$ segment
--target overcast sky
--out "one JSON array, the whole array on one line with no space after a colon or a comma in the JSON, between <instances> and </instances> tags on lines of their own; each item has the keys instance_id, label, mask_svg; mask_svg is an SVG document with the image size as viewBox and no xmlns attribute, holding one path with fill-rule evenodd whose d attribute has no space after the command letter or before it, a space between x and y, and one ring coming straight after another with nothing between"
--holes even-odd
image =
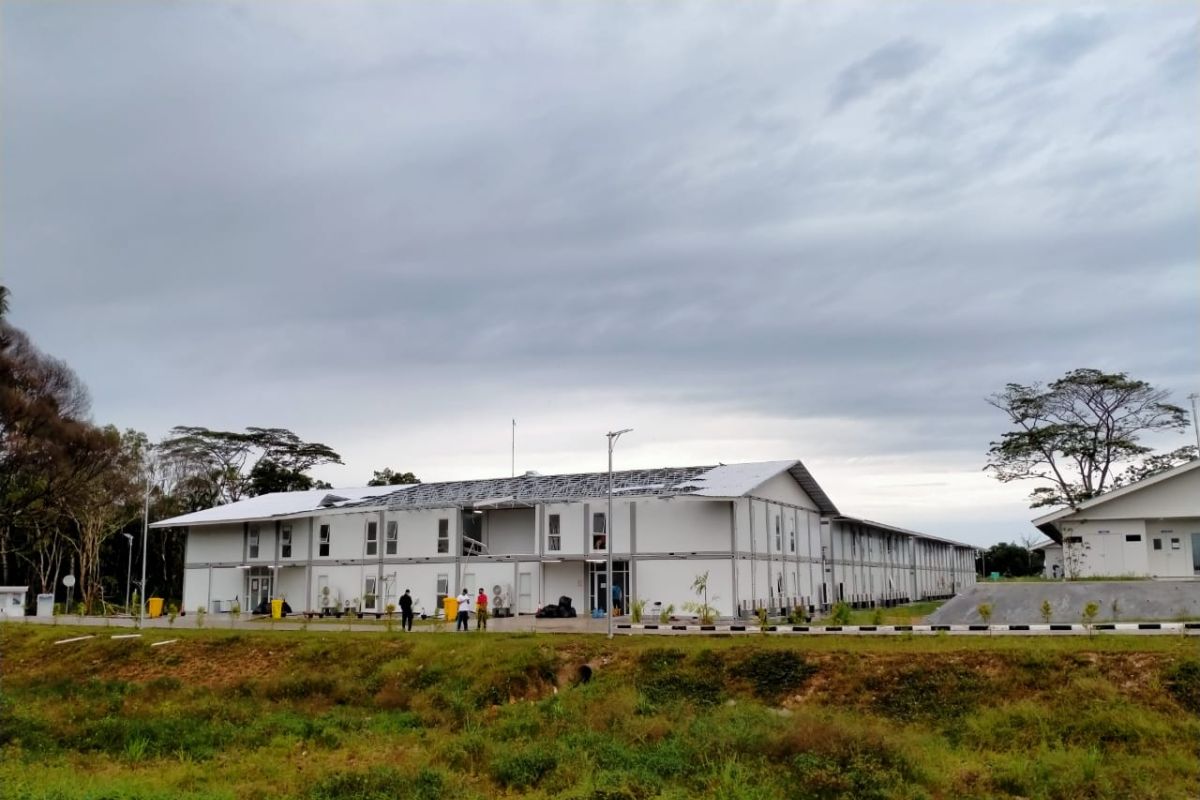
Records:
<instances>
[{"instance_id":1,"label":"overcast sky","mask_svg":"<svg viewBox=\"0 0 1200 800\"><path fill-rule=\"evenodd\" d=\"M508 475L511 418L517 418L517 469L550 472L603 469L606 429L635 427L618 447L618 468L802 458L843 511L981 544L1029 533L1028 485L1000 485L981 472L988 444L1005 426L982 399L1009 381L1049 380L1076 366L1123 370L1184 396L1200 387L1199 5L1191 2L1085 4L851 3L53 3L3 1L0 13L0 278L12 290L12 321L73 366L92 391L94 419L161 435L174 425L283 426L338 449L347 465L317 471L336 485L360 485L385 465L431 480Z\"/></svg>"}]
</instances>

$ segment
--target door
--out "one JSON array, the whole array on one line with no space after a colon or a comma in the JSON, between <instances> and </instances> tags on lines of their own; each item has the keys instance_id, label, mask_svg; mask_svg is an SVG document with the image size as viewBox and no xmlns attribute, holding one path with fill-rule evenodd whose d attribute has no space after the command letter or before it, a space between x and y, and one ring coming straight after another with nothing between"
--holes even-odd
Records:
<instances>
[{"instance_id":1,"label":"door","mask_svg":"<svg viewBox=\"0 0 1200 800\"><path fill-rule=\"evenodd\" d=\"M1192 555L1193 571L1195 575L1200 575L1200 533L1192 533L1191 537Z\"/></svg>"},{"instance_id":2,"label":"door","mask_svg":"<svg viewBox=\"0 0 1200 800\"><path fill-rule=\"evenodd\" d=\"M374 612L378 610L378 604L379 600L377 592L377 580L375 576L365 577L362 602L364 611Z\"/></svg>"},{"instance_id":3,"label":"door","mask_svg":"<svg viewBox=\"0 0 1200 800\"><path fill-rule=\"evenodd\" d=\"M532 592L532 577L530 572L520 572L519 577L518 602L518 613L533 613Z\"/></svg>"},{"instance_id":4,"label":"door","mask_svg":"<svg viewBox=\"0 0 1200 800\"><path fill-rule=\"evenodd\" d=\"M608 607L608 578L606 569L602 568L593 569L591 585L590 607L607 611Z\"/></svg>"},{"instance_id":5,"label":"door","mask_svg":"<svg viewBox=\"0 0 1200 800\"><path fill-rule=\"evenodd\" d=\"M249 590L247 594L249 601L249 608L247 610L252 612L263 604L268 602L271 596L271 578L268 576L249 576Z\"/></svg>"}]
</instances>

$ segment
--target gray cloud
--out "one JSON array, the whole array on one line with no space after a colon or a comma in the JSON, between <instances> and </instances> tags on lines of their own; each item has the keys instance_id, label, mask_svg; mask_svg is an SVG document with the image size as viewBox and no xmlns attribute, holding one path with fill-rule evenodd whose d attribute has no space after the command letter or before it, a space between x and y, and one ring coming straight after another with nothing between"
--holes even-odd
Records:
<instances>
[{"instance_id":1,"label":"gray cloud","mask_svg":"<svg viewBox=\"0 0 1200 800\"><path fill-rule=\"evenodd\" d=\"M939 474L898 485L974 480L1000 423L980 399L1006 382L1049 378L1080 365L1127 370L1184 395L1197 387L1197 128L1179 35L1197 25L1190 6L1109 7L1101 17L1046 18L1039 7L911 7L882 19L874 6L770 7L543 5L394 6L346 3L333 15L290 4L7 4L0 5L0 183L0 279L13 289L13 317L45 348L67 359L91 387L97 417L160 434L173 424L285 425L343 450L350 465L326 477L355 484L385 462L435 478L507 469L507 418L517 415L532 467L546 470L594 467L592 428L636 424L628 455L647 464L801 455L841 487L840 504L863 514L875 501L864 467ZM896 524L956 525L973 512L930 514L940 491L911 488L911 516L885 507ZM1024 519L1023 487L1004 488L1010 506L988 506L988 530ZM847 54L891 41L843 70Z\"/></svg>"},{"instance_id":2,"label":"gray cloud","mask_svg":"<svg viewBox=\"0 0 1200 800\"><path fill-rule=\"evenodd\" d=\"M884 85L904 82L929 62L935 53L935 49L912 38L902 38L890 42L876 49L863 58L852 63L838 73L829 89L829 111L837 111L857 100L864 98Z\"/></svg>"}]
</instances>

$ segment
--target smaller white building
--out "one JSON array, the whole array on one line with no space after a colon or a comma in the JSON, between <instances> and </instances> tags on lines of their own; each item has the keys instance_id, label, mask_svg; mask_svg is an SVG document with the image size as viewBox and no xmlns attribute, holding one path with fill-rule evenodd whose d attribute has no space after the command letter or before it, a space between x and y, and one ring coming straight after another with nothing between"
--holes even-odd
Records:
<instances>
[{"instance_id":1,"label":"smaller white building","mask_svg":"<svg viewBox=\"0 0 1200 800\"><path fill-rule=\"evenodd\" d=\"M1138 482L1110 491L1069 508L1063 509L1032 520L1035 526L1061 546L1061 564L1067 578L1110 577L1192 578L1200 576L1200 460L1194 460Z\"/></svg>"},{"instance_id":2,"label":"smaller white building","mask_svg":"<svg viewBox=\"0 0 1200 800\"><path fill-rule=\"evenodd\" d=\"M0 617L23 617L25 613L25 607L28 591L28 586L0 586Z\"/></svg>"},{"instance_id":3,"label":"smaller white building","mask_svg":"<svg viewBox=\"0 0 1200 800\"><path fill-rule=\"evenodd\" d=\"M1064 577L1062 553L1063 549L1061 544L1052 540L1048 540L1034 546L1032 549L1042 551L1044 559L1043 577L1050 579L1060 579Z\"/></svg>"}]
</instances>

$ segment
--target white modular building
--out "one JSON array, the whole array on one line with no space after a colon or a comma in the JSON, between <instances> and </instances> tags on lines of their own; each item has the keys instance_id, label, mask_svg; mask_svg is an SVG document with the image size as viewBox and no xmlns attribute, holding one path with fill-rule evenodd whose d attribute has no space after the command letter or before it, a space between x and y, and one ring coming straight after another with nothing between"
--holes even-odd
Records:
<instances>
[{"instance_id":1,"label":"white modular building","mask_svg":"<svg viewBox=\"0 0 1200 800\"><path fill-rule=\"evenodd\" d=\"M608 474L526 475L508 478L272 494L156 522L152 528L188 528L183 608L252 609L268 598L284 598L295 611L355 610L368 614L382 613L409 589L418 611L433 614L445 596L485 588L490 595L499 589L514 613L531 613L566 596L580 614L608 606L606 559L612 545L614 602L625 613L631 598L678 609L699 599L691 587L698 576L708 574L709 602L725 617L765 607L779 613L799 607L815 611L842 600L860 607L951 595L974 581L973 547L841 514L800 460L619 471L613 474L612 519L608 514Z\"/></svg>"},{"instance_id":2,"label":"white modular building","mask_svg":"<svg viewBox=\"0 0 1200 800\"><path fill-rule=\"evenodd\" d=\"M1192 461L1082 502L1076 506L1051 513L1033 520L1034 525L1061 547L1061 568L1067 578L1102 577L1194 578L1200 575L1200 459Z\"/></svg>"}]
</instances>

